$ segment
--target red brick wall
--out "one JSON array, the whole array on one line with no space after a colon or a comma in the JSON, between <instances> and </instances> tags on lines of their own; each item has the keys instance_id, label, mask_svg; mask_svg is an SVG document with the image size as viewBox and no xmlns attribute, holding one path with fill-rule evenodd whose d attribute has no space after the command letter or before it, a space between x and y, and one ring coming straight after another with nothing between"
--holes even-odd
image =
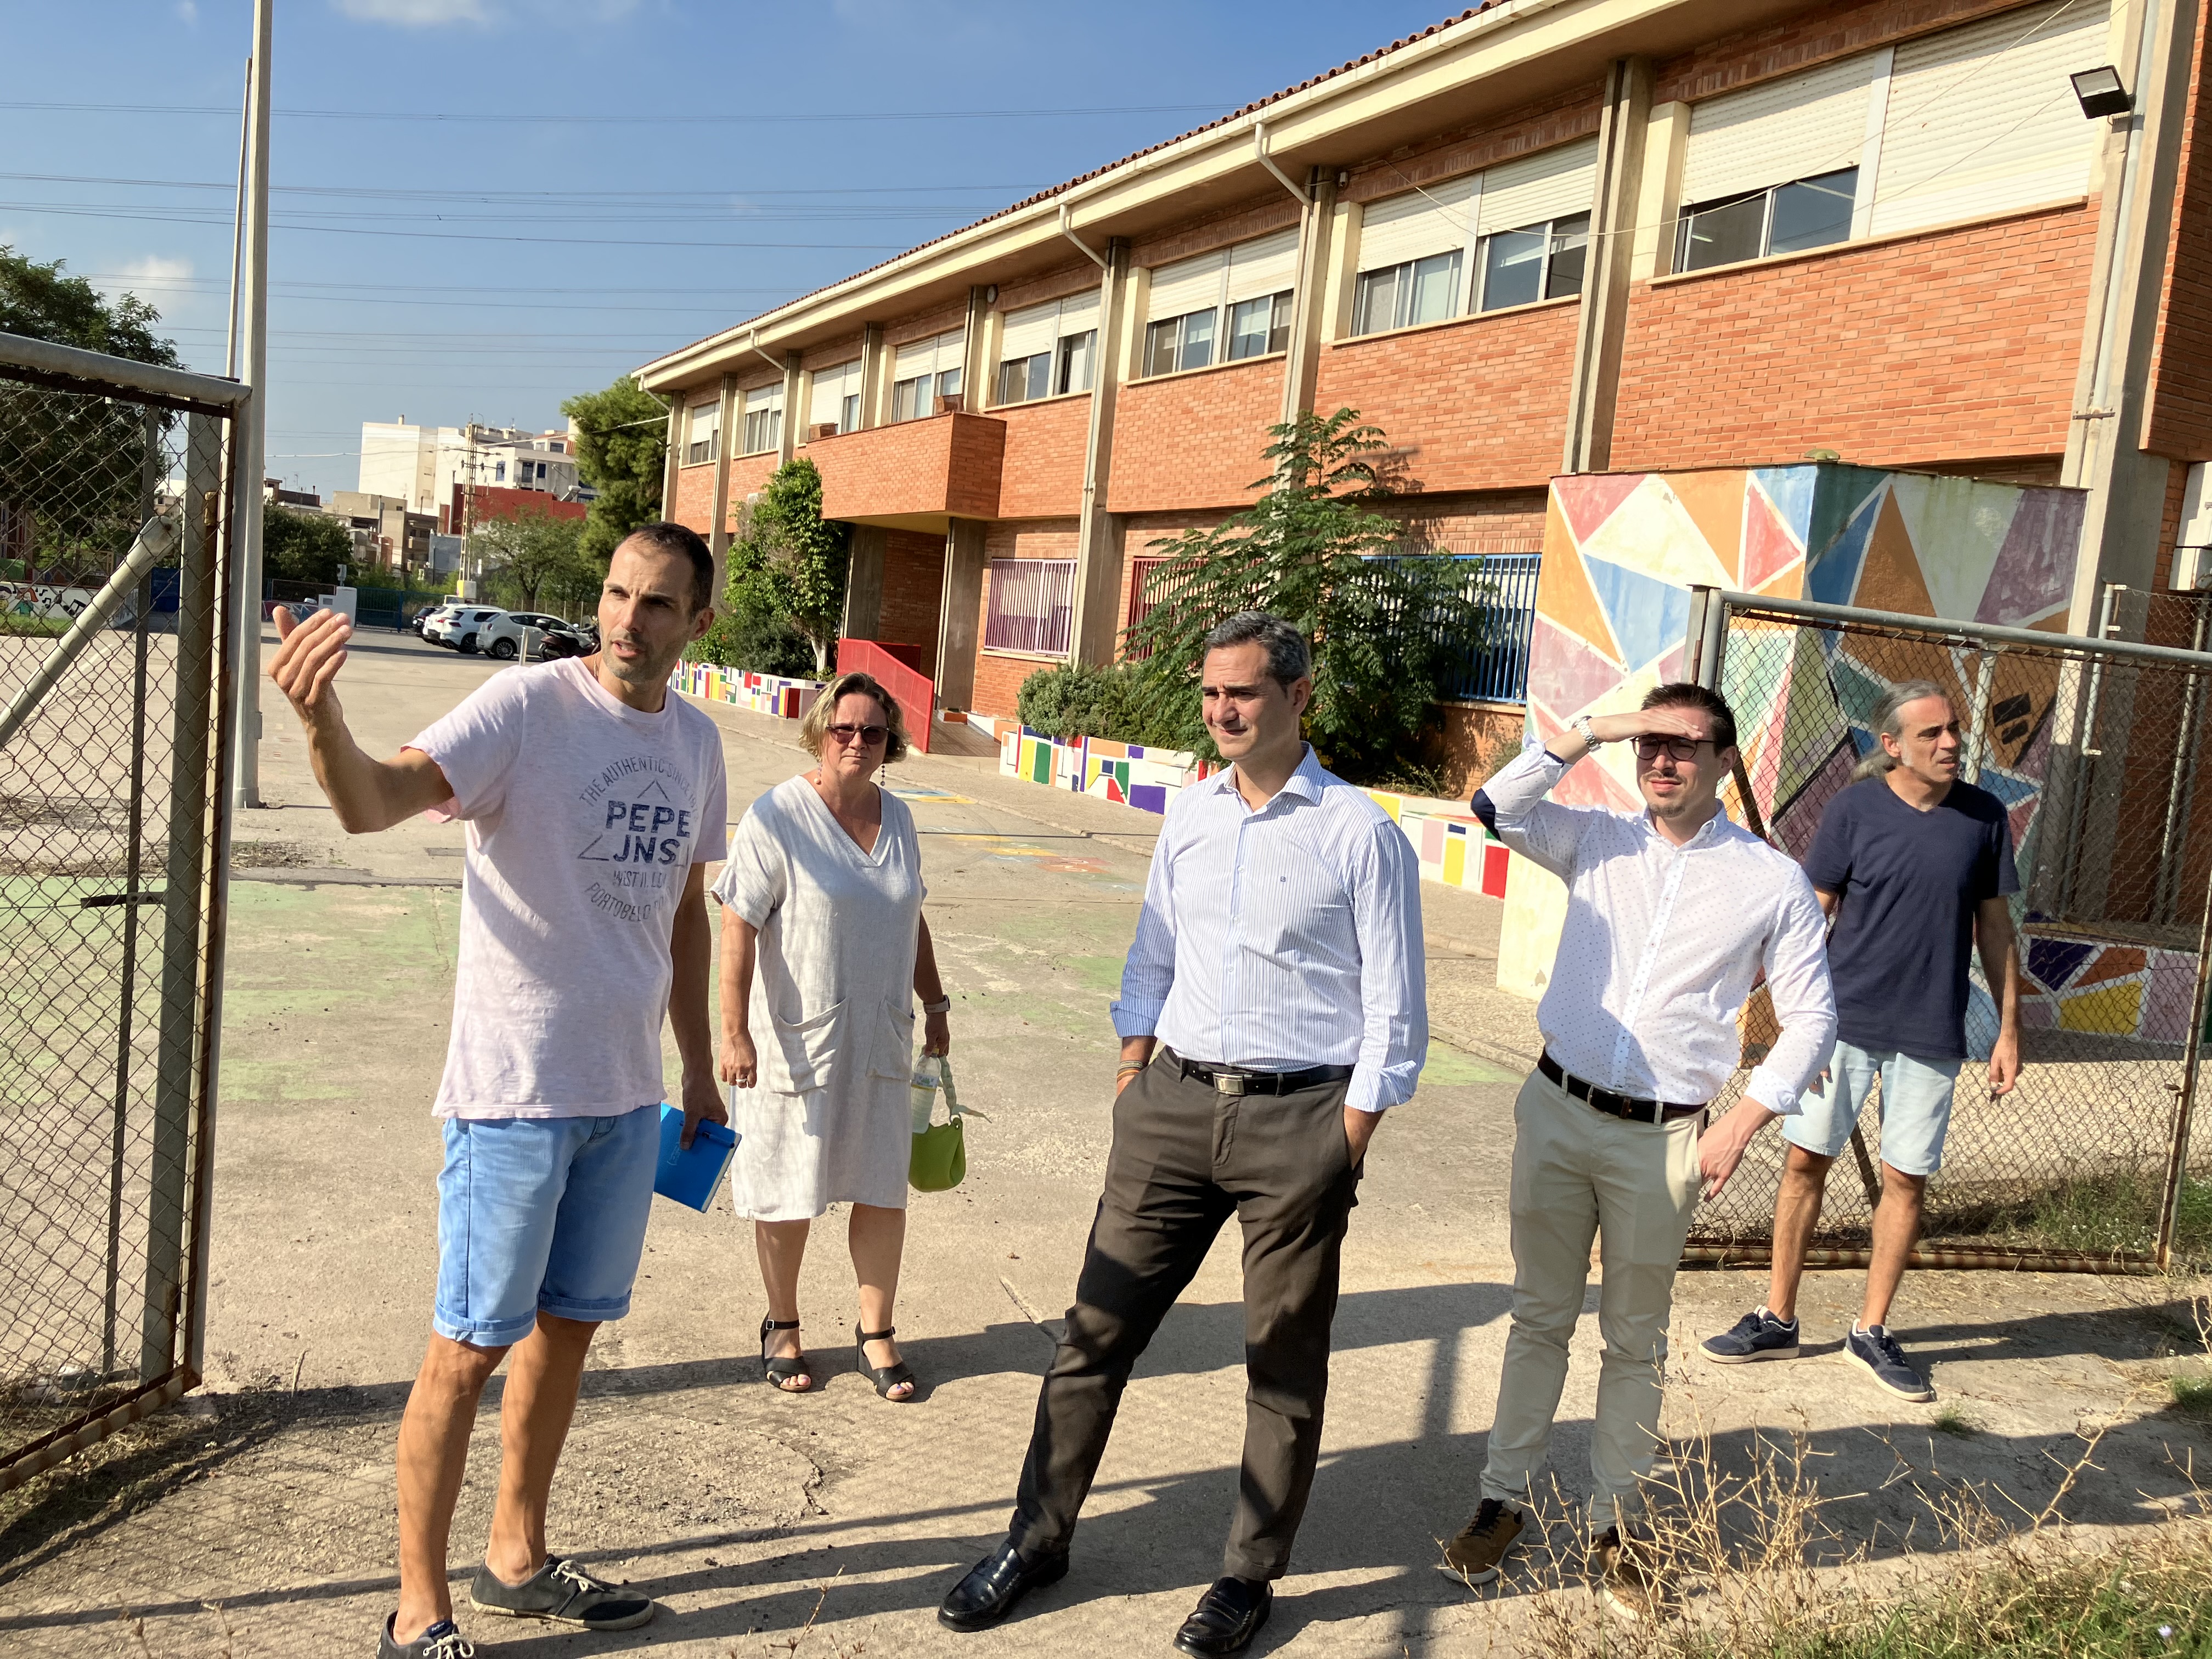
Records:
<instances>
[{"instance_id":1,"label":"red brick wall","mask_svg":"<svg viewBox=\"0 0 2212 1659\"><path fill-rule=\"evenodd\" d=\"M1443 775L1448 798L1463 799L1472 794L1474 788L1517 755L1524 727L1524 714L1518 706L1486 704L1455 703L1433 706L1440 724L1424 736L1422 759Z\"/></svg>"},{"instance_id":2,"label":"red brick wall","mask_svg":"<svg viewBox=\"0 0 2212 1659\"><path fill-rule=\"evenodd\" d=\"M956 412L817 440L807 450L823 475L825 517L851 519L940 512L978 519L997 518L1006 425L994 417Z\"/></svg>"},{"instance_id":3,"label":"red brick wall","mask_svg":"<svg viewBox=\"0 0 2212 1659\"><path fill-rule=\"evenodd\" d=\"M884 562L882 609L876 636L880 641L915 644L921 649L921 672L934 677L945 545L943 536L908 531L889 530Z\"/></svg>"},{"instance_id":4,"label":"red brick wall","mask_svg":"<svg viewBox=\"0 0 2212 1659\"><path fill-rule=\"evenodd\" d=\"M1430 490L1541 485L1559 469L1580 307L1560 303L1337 343L1324 351L1318 378L1317 410L1352 407L1399 443L1419 447L1408 463L1412 477Z\"/></svg>"},{"instance_id":5,"label":"red brick wall","mask_svg":"<svg viewBox=\"0 0 2212 1659\"><path fill-rule=\"evenodd\" d=\"M712 533L714 465L710 464L679 468L677 477L677 487L672 519L703 536Z\"/></svg>"},{"instance_id":6,"label":"red brick wall","mask_svg":"<svg viewBox=\"0 0 2212 1659\"><path fill-rule=\"evenodd\" d=\"M1018 696L1021 684L1034 672L1057 665L1060 659L1019 656L1006 653L979 653L975 665L972 708L975 712L997 717L1015 718L1018 714Z\"/></svg>"},{"instance_id":7,"label":"red brick wall","mask_svg":"<svg viewBox=\"0 0 2212 1659\"><path fill-rule=\"evenodd\" d=\"M1248 487L1267 471L1261 452L1269 441L1267 428L1280 417L1284 368L1282 358L1273 358L1128 384L1118 392L1109 504L1114 512L1143 512L1248 503L1259 493Z\"/></svg>"},{"instance_id":8,"label":"red brick wall","mask_svg":"<svg viewBox=\"0 0 2212 1659\"><path fill-rule=\"evenodd\" d=\"M1091 399L1086 395L995 410L992 415L1004 422L1004 457L997 507L1000 516L1015 520L1079 513Z\"/></svg>"},{"instance_id":9,"label":"red brick wall","mask_svg":"<svg viewBox=\"0 0 2212 1659\"><path fill-rule=\"evenodd\" d=\"M827 343L809 348L802 355L801 365L803 369L810 372L823 368L838 367L861 356L864 339L862 333L855 331ZM801 428L803 434L805 420L802 419Z\"/></svg>"},{"instance_id":10,"label":"red brick wall","mask_svg":"<svg viewBox=\"0 0 2212 1659\"><path fill-rule=\"evenodd\" d=\"M1536 489L1475 496L1437 496L1422 495L1383 506L1380 511L1407 524L1409 544L1437 553L1461 554L1540 551L1548 490Z\"/></svg>"},{"instance_id":11,"label":"red brick wall","mask_svg":"<svg viewBox=\"0 0 2212 1659\"><path fill-rule=\"evenodd\" d=\"M2023 0L1835 0L1770 25L1717 38L1690 52L1656 65L1654 101L1695 100L1901 40L1940 30L2021 5Z\"/></svg>"},{"instance_id":12,"label":"red brick wall","mask_svg":"<svg viewBox=\"0 0 2212 1659\"><path fill-rule=\"evenodd\" d=\"M962 301L893 323L886 326L884 338L886 349L937 336L963 325L966 315L966 302Z\"/></svg>"},{"instance_id":13,"label":"red brick wall","mask_svg":"<svg viewBox=\"0 0 2212 1659\"><path fill-rule=\"evenodd\" d=\"M1000 495L1008 426L1001 419L957 412L949 416L951 426L945 504L947 513L964 518L991 519L1001 514Z\"/></svg>"},{"instance_id":14,"label":"red brick wall","mask_svg":"<svg viewBox=\"0 0 2212 1659\"><path fill-rule=\"evenodd\" d=\"M1855 464L1900 466L1980 455L2014 457L2063 452L2096 220L2094 209L2075 205L1959 229L1855 246L1757 267L1636 287L1632 295L1612 462L1621 471L1794 462L1809 447L1833 447Z\"/></svg>"},{"instance_id":15,"label":"red brick wall","mask_svg":"<svg viewBox=\"0 0 2212 1659\"><path fill-rule=\"evenodd\" d=\"M778 452L769 451L757 455L732 459L729 502L729 527L733 533L740 527L746 496L762 490L781 465Z\"/></svg>"},{"instance_id":16,"label":"red brick wall","mask_svg":"<svg viewBox=\"0 0 2212 1659\"><path fill-rule=\"evenodd\" d=\"M2212 124L2199 120L2208 57L2212 57L2212 4L2201 6L2197 35L2197 54L2192 72L2171 231L2170 251L2148 388L2142 446L2151 452L2193 462L2212 459ZM2161 548L2171 549L2173 538L2166 536Z\"/></svg>"},{"instance_id":17,"label":"red brick wall","mask_svg":"<svg viewBox=\"0 0 2212 1659\"><path fill-rule=\"evenodd\" d=\"M1295 226L1300 218L1297 204L1280 189L1273 189L1243 204L1133 241L1131 251L1132 266L1150 268L1174 262Z\"/></svg>"}]
</instances>

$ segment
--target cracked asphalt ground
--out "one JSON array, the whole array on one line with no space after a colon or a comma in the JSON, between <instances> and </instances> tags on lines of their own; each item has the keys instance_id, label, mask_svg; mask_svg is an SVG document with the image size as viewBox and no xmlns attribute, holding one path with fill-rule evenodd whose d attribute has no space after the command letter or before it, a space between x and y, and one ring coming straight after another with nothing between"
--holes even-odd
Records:
<instances>
[{"instance_id":1,"label":"cracked asphalt ground","mask_svg":"<svg viewBox=\"0 0 2212 1659\"><path fill-rule=\"evenodd\" d=\"M993 1633L958 1638L934 1624L936 1601L1002 1531L1054 1325L1070 1295L1103 1164L1115 1046L1105 1009L1133 927L1156 819L998 777L988 757L917 757L892 772L922 828L929 915L954 999L954 1060L971 1122L969 1178L954 1193L915 1196L898 1327L923 1385L911 1405L880 1402L852 1366L853 1297L837 1214L818 1226L804 1284L806 1339L826 1388L792 1399L761 1385L753 1337L763 1304L749 1235L728 1217L658 1204L632 1317L602 1332L552 1505L556 1546L653 1594L663 1612L645 1629L597 1641L468 1614L463 1626L487 1654L634 1652L755 1656L1160 1653L1217 1565L1233 1498L1243 1414L1238 1273L1232 1230L1165 1325L1130 1388L1066 1577ZM263 809L238 827L255 863L234 886L207 1389L0 1504L0 1648L11 1655L366 1655L394 1593L392 1435L424 1339L435 1262L433 1097L448 1026L460 832L421 822L361 841L337 834L306 774L302 745L282 707L269 709ZM1437 1546L1471 1511L1510 1300L1505 1214L1513 1094L1535 1038L1530 1006L1492 989L1498 906L1425 885L1435 1042L1419 1094L1380 1131L1347 1244L1323 1468L1291 1571L1256 1652L1352 1656L1511 1651L1527 1578L1485 1596L1434 1571ZM2108 1430L2065 1513L2121 1534L2161 1520L2187 1490L2175 1460L2212 1454L2203 1425L2162 1409L2156 1392L2186 1335L2190 1285L2013 1274L1913 1276L1897 1320L1958 1419L1880 1396L1832 1358L1857 1297L1855 1275L1813 1274L1804 1310L1813 1357L1792 1365L1711 1368L1693 1345L1759 1297L1755 1277L1693 1273L1680 1279L1668 1428L1741 1467L1759 1428L1799 1437L1824 1492L1840 1535L1883 1555L1936 1542L1912 1486L1973 1480L2039 1509L2093 1432ZM399 637L365 639L345 673L349 710L371 748L391 750L495 670ZM720 708L733 810L805 764L787 723ZM455 1575L471 1571L487 1523L496 1449L497 1383L488 1395L455 1531ZM1597 1334L1583 1322L1553 1448L1564 1489L1583 1479Z\"/></svg>"}]
</instances>

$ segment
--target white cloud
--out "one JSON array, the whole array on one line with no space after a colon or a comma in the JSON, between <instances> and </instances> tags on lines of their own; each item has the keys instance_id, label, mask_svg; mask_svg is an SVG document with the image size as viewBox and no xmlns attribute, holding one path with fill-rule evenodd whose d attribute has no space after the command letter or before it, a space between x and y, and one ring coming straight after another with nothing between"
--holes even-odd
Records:
<instances>
[{"instance_id":1,"label":"white cloud","mask_svg":"<svg viewBox=\"0 0 2212 1659\"><path fill-rule=\"evenodd\" d=\"M174 9L180 20L188 25L196 25L198 20L198 10L195 0L178 0Z\"/></svg>"}]
</instances>

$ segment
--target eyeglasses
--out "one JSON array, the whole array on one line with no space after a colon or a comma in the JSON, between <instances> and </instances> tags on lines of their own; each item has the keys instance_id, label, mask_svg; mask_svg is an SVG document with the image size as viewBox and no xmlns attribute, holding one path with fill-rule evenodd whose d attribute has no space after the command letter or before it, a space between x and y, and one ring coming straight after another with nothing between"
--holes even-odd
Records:
<instances>
[{"instance_id":1,"label":"eyeglasses","mask_svg":"<svg viewBox=\"0 0 2212 1659\"><path fill-rule=\"evenodd\" d=\"M1713 739L1693 739L1645 735L1634 739L1635 751L1639 757L1647 761L1656 759L1662 751L1678 762L1688 761L1695 758L1700 747Z\"/></svg>"},{"instance_id":2,"label":"eyeglasses","mask_svg":"<svg viewBox=\"0 0 2212 1659\"><path fill-rule=\"evenodd\" d=\"M824 729L842 744L860 742L870 747L879 746L886 741L889 728L885 726L874 724L859 725L848 723L832 723Z\"/></svg>"}]
</instances>

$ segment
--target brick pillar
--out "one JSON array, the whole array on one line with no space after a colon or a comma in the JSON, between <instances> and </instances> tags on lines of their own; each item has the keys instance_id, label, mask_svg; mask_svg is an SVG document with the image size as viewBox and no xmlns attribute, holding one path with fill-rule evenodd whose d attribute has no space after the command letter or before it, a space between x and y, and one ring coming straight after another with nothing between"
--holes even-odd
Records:
<instances>
[{"instance_id":1,"label":"brick pillar","mask_svg":"<svg viewBox=\"0 0 2212 1659\"><path fill-rule=\"evenodd\" d=\"M1071 661L1100 666L1112 661L1120 623L1118 607L1122 540L1117 519L1107 510L1116 392L1130 331L1136 326L1129 243L1117 237L1109 242L1106 267L1102 274L1096 373L1090 411L1077 540L1077 568L1071 631Z\"/></svg>"},{"instance_id":2,"label":"brick pillar","mask_svg":"<svg viewBox=\"0 0 2212 1659\"><path fill-rule=\"evenodd\" d=\"M955 518L950 523L939 609L935 678L938 708L967 710L972 704L984 569L986 524L980 520Z\"/></svg>"},{"instance_id":3,"label":"brick pillar","mask_svg":"<svg viewBox=\"0 0 2212 1659\"><path fill-rule=\"evenodd\" d=\"M880 526L854 525L850 533L848 586L840 634L845 637L874 639L881 619L884 560L888 532Z\"/></svg>"},{"instance_id":4,"label":"brick pillar","mask_svg":"<svg viewBox=\"0 0 2212 1659\"><path fill-rule=\"evenodd\" d=\"M1599 135L1598 179L1579 313L1562 472L1603 471L1609 464L1634 249L1633 234L1643 185L1644 142L1652 106L1653 74L1650 59L1632 56L1615 60L1609 70Z\"/></svg>"}]
</instances>

